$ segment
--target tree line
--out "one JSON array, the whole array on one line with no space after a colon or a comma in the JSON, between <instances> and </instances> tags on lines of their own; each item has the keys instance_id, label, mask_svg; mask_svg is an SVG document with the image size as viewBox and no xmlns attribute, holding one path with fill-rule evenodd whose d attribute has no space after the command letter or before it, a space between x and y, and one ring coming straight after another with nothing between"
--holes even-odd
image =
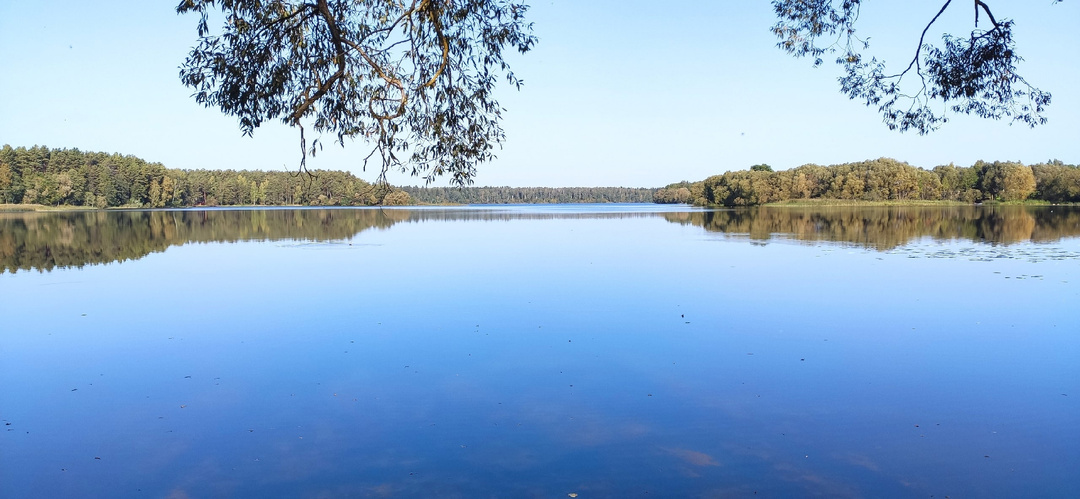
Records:
<instances>
[{"instance_id":1,"label":"tree line","mask_svg":"<svg viewBox=\"0 0 1080 499\"><path fill-rule=\"evenodd\" d=\"M403 187L402 190L409 195L414 202L421 204L536 204L559 203L653 203L655 189L649 188L605 187L562 187L558 188L542 187Z\"/></svg>"},{"instance_id":2,"label":"tree line","mask_svg":"<svg viewBox=\"0 0 1080 499\"><path fill-rule=\"evenodd\" d=\"M751 170L732 171L709 177L701 182L672 184L655 192L654 203L690 203L702 206L749 206L797 200L822 199L865 201L955 201L969 203L992 201L1008 201L1039 200L1054 203L1080 203L1080 168L1055 160L1030 166L1017 162L977 162L969 167L960 167L950 164L928 170L889 158L827 166L810 164L783 171L773 171L765 165L757 165Z\"/></svg>"},{"instance_id":3,"label":"tree line","mask_svg":"<svg viewBox=\"0 0 1080 499\"><path fill-rule=\"evenodd\" d=\"M129 155L87 152L76 149L51 149L43 146L15 147L4 145L0 150L0 204L33 204L95 207L166 208L206 206L346 206L429 204L602 203L652 203L655 189L615 187L586 188L506 187L411 187L399 188L368 183L348 172L320 170L299 174L281 171L235 170L173 169Z\"/></svg>"},{"instance_id":4,"label":"tree line","mask_svg":"<svg viewBox=\"0 0 1080 499\"><path fill-rule=\"evenodd\" d=\"M0 150L0 203L82 206L99 208L118 207L152 208L247 205L308 205L329 206L402 205L410 203L408 195L400 190L371 184L347 172L318 170L302 175L281 171L237 170L192 170L170 169L158 162L148 162L135 156L33 146L29 148L4 145Z\"/></svg>"}]
</instances>

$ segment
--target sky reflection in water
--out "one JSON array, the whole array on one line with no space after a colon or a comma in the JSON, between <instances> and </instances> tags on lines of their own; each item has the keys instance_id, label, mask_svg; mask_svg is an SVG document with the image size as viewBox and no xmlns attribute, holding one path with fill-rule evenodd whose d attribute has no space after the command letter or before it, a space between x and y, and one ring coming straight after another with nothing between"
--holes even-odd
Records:
<instances>
[{"instance_id":1,"label":"sky reflection in water","mask_svg":"<svg viewBox=\"0 0 1080 499\"><path fill-rule=\"evenodd\" d=\"M402 211L329 210L282 210L261 211L262 221L207 218L198 212L144 212L149 227L160 213L246 228L248 236L207 236L192 223L159 229L163 243L128 261L30 271L7 260L0 278L0 419L0 496L9 497L408 497L723 496L1077 496L1080 431L1080 317L1075 311L1080 281L1075 221L1054 220L1060 236L986 244L981 236L896 235L886 243L769 232L771 226L843 225L869 235L876 216L755 216L752 230L737 216L608 206ZM21 220L34 233L79 234L102 230L100 225ZM282 237L274 217L305 221ZM983 226L1028 225L1007 214ZM315 220L342 239L306 232ZM1045 233L1046 223L1033 222L1028 234ZM915 227L935 218L926 211Z\"/></svg>"}]
</instances>

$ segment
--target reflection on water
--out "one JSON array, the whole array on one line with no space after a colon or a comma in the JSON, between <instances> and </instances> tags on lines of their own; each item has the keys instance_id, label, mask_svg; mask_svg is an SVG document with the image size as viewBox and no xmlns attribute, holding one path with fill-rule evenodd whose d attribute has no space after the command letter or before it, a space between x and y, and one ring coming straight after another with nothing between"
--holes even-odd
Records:
<instances>
[{"instance_id":1,"label":"reflection on water","mask_svg":"<svg viewBox=\"0 0 1080 499\"><path fill-rule=\"evenodd\" d=\"M409 217L408 211L356 209L289 209L281 210L116 211L0 213L0 267L9 272L34 269L47 270L138 259L173 246L196 242L276 241L280 240L323 241L347 239L367 229L388 227Z\"/></svg>"},{"instance_id":2,"label":"reflection on water","mask_svg":"<svg viewBox=\"0 0 1080 499\"><path fill-rule=\"evenodd\" d=\"M774 237L788 238L803 241L826 241L850 243L878 250L889 250L925 237L941 240L959 239L990 243L1047 242L1080 235L1080 210L1073 207L1037 207L1010 205L1011 206L893 207L855 208L847 207L820 208L758 207L739 210L705 211L664 214L669 221L702 226L708 231L748 237L753 240L767 240Z\"/></svg>"},{"instance_id":3,"label":"reflection on water","mask_svg":"<svg viewBox=\"0 0 1080 499\"><path fill-rule=\"evenodd\" d=\"M825 208L759 207L735 210L698 210L668 211L670 207L636 211L603 205L567 210L558 207L366 209L289 209L0 213L0 266L7 272L32 269L47 270L137 259L172 246L195 242L279 241L284 240L321 242L348 239L367 229L389 227L400 222L650 218L659 216L670 222L703 227L707 231L760 242L774 238L814 242L843 242L883 251L893 249L924 237L946 240L959 239L993 243L1046 242L1080 235L1080 210L1074 207L982 206L935 207Z\"/></svg>"},{"instance_id":4,"label":"reflection on water","mask_svg":"<svg viewBox=\"0 0 1080 499\"><path fill-rule=\"evenodd\" d=\"M667 207L546 207L345 209L45 213L0 216L0 239L5 269L53 269L0 273L0 498L545 497L1080 497L1080 374L1079 253L1075 213L1059 209L945 209L672 211ZM120 265L86 264L140 258ZM1054 244L1020 243L1065 237Z\"/></svg>"}]
</instances>

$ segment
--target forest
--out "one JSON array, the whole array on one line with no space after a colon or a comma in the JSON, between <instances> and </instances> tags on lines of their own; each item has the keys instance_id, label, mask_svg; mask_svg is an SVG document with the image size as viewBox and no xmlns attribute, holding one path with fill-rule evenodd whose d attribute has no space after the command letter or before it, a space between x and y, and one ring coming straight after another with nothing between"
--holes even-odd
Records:
<instances>
[{"instance_id":1,"label":"forest","mask_svg":"<svg viewBox=\"0 0 1080 499\"><path fill-rule=\"evenodd\" d=\"M536 204L559 203L653 203L655 189L649 188L603 187L562 187L558 188L542 187L405 187L401 188L416 204Z\"/></svg>"},{"instance_id":2,"label":"forest","mask_svg":"<svg viewBox=\"0 0 1080 499\"><path fill-rule=\"evenodd\" d=\"M284 171L173 169L129 155L87 152L76 149L52 149L42 146L28 148L5 145L0 150L0 204L36 204L52 206L159 208L202 206L261 205L352 206L410 204L409 195L400 190L373 185L347 172L317 170L300 175Z\"/></svg>"},{"instance_id":3,"label":"forest","mask_svg":"<svg viewBox=\"0 0 1080 499\"><path fill-rule=\"evenodd\" d=\"M690 203L701 206L750 206L801 200L824 199L876 202L887 201L952 201L966 203L1036 200L1052 203L1080 203L1080 168L1056 160L1029 166L1016 162L977 162L969 167L960 167L950 164L928 170L889 158L875 160L827 166L809 164L788 170L774 171L766 165L756 165L748 170L731 171L696 182L680 182L657 190L653 201L657 203Z\"/></svg>"},{"instance_id":4,"label":"forest","mask_svg":"<svg viewBox=\"0 0 1080 499\"><path fill-rule=\"evenodd\" d=\"M679 182L660 189L615 187L394 187L371 184L348 172L320 170L299 174L284 171L173 169L132 156L37 146L28 148L5 145L0 149L0 204L34 204L52 206L80 206L96 208L168 208L206 206L328 206L585 203L676 203L703 206L750 206L818 199L871 202L948 201L964 203L1034 201L1053 203L1080 203L1080 167L1055 160L1030 166L1017 162L977 162L969 167L945 165L928 170L889 158L827 166L809 164L778 172L763 164L706 178L697 182Z\"/></svg>"},{"instance_id":5,"label":"forest","mask_svg":"<svg viewBox=\"0 0 1080 499\"><path fill-rule=\"evenodd\" d=\"M281 171L235 170L187 170L173 169L129 155L86 152L75 149L51 149L41 146L14 148L6 144L0 151L0 204L36 204L52 206L159 208L206 206L351 206L433 204L593 203L652 203L655 189L614 187L584 188L499 187L384 187L368 183L348 172L317 170L308 175Z\"/></svg>"}]
</instances>

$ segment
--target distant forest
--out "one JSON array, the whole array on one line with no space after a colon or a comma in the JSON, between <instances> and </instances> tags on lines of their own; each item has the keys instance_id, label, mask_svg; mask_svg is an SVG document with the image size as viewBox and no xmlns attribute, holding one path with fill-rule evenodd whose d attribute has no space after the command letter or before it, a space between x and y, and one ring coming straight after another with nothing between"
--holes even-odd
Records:
<instances>
[{"instance_id":1,"label":"distant forest","mask_svg":"<svg viewBox=\"0 0 1080 499\"><path fill-rule=\"evenodd\" d=\"M653 200L658 203L690 203L701 206L748 206L799 200L824 199L867 201L952 201L967 202L1039 200L1054 203L1080 203L1080 168L1055 161L1028 166L1015 162L977 162L972 167L940 166L927 170L888 158L874 160L829 166L807 165L784 171L774 171L766 165L756 165L749 170L731 171L696 182L682 182L657 190Z\"/></svg>"},{"instance_id":2,"label":"distant forest","mask_svg":"<svg viewBox=\"0 0 1080 499\"><path fill-rule=\"evenodd\" d=\"M414 202L420 204L533 204L556 203L653 203L656 189L648 188L599 187L593 188L579 187L548 188L544 187L403 187L402 190L409 195Z\"/></svg>"},{"instance_id":3,"label":"distant forest","mask_svg":"<svg viewBox=\"0 0 1080 499\"><path fill-rule=\"evenodd\" d=\"M351 206L432 204L625 203L682 203L703 206L750 206L801 200L826 199L860 201L956 201L965 203L1036 200L1054 203L1080 203L1080 168L1055 161L1028 166L1015 162L978 162L969 167L941 166L928 170L889 158L829 166L809 164L785 171L774 171L767 165L755 165L748 170L731 171L696 182L680 182L661 189L614 187L581 187L559 188L533 187L389 187L370 184L348 172L316 170L310 175L282 171L236 170L176 170L132 156L37 146L29 148L4 145L0 150L0 204L33 204L60 206L155 208L207 206Z\"/></svg>"},{"instance_id":4,"label":"distant forest","mask_svg":"<svg viewBox=\"0 0 1080 499\"><path fill-rule=\"evenodd\" d=\"M134 156L81 151L77 149L51 149L40 146L28 148L5 145L0 150L0 203L82 206L101 208L114 207L156 208L231 205L291 205L358 206L379 204L394 205L411 204L408 195L400 190L380 188L343 171L313 171L311 176L280 171L192 170L168 169L160 163L148 162Z\"/></svg>"},{"instance_id":5,"label":"distant forest","mask_svg":"<svg viewBox=\"0 0 1080 499\"><path fill-rule=\"evenodd\" d=\"M583 203L652 203L655 189L614 187L610 188L413 187L400 188L376 186L343 171L313 171L312 175L275 171L241 170L190 170L170 169L159 163L146 161L133 156L37 146L29 148L4 145L0 151L0 204L34 204L58 206L157 208L207 206L305 205L310 206L349 206L431 204Z\"/></svg>"}]
</instances>

